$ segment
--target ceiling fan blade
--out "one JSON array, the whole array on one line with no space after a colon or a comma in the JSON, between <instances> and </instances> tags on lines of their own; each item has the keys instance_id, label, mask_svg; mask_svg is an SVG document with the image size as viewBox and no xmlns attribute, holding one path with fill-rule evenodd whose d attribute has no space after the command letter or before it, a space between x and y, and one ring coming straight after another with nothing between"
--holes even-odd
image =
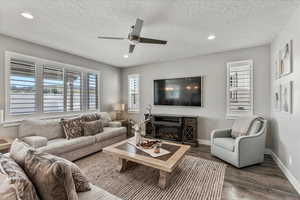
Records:
<instances>
[{"instance_id":1,"label":"ceiling fan blade","mask_svg":"<svg viewBox=\"0 0 300 200\"><path fill-rule=\"evenodd\" d=\"M109 37L101 36L96 37L99 39L108 39L121 40L127 39L128 38L118 37Z\"/></svg>"},{"instance_id":2,"label":"ceiling fan blade","mask_svg":"<svg viewBox=\"0 0 300 200\"><path fill-rule=\"evenodd\" d=\"M167 44L167 41L163 40L159 40L155 39L147 38L140 37L139 42L139 43L143 43L158 44Z\"/></svg>"},{"instance_id":3,"label":"ceiling fan blade","mask_svg":"<svg viewBox=\"0 0 300 200\"><path fill-rule=\"evenodd\" d=\"M136 24L135 24L131 33L131 34L135 36L139 36L140 35L143 24L143 20L142 20L138 18L136 20Z\"/></svg>"},{"instance_id":4,"label":"ceiling fan blade","mask_svg":"<svg viewBox=\"0 0 300 200\"><path fill-rule=\"evenodd\" d=\"M130 44L129 49L129 53L133 53L135 46L135 45Z\"/></svg>"}]
</instances>

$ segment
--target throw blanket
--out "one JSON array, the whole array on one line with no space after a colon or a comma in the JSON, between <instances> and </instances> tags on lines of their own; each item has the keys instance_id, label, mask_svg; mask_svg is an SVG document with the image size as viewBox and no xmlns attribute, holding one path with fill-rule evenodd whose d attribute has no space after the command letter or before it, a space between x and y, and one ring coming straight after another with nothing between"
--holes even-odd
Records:
<instances>
[{"instance_id":1,"label":"throw blanket","mask_svg":"<svg viewBox=\"0 0 300 200\"><path fill-rule=\"evenodd\" d=\"M231 137L232 136L234 138L241 136L243 136L248 135L248 131L253 123L258 117L256 116L251 116L247 117L243 117L236 119L232 127Z\"/></svg>"}]
</instances>

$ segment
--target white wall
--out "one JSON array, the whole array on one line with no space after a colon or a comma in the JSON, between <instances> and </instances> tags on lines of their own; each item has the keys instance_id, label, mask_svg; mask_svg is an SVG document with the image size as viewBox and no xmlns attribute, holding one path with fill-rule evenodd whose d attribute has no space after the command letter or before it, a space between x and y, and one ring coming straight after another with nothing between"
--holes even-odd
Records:
<instances>
[{"instance_id":1,"label":"white wall","mask_svg":"<svg viewBox=\"0 0 300 200\"><path fill-rule=\"evenodd\" d=\"M300 9L299 7L290 21L287 25L277 36L274 40L271 45L271 95L271 106L272 128L272 150L279 158L285 166L293 175L298 181L298 189L300 189L300 158L299 154L300 150L300 85L300 22ZM274 111L274 88L277 86L275 85L288 80L294 81L293 110L293 114L287 114ZM294 59L293 68L293 73L284 77L279 80L275 81L275 59L279 49L282 48L283 44L292 39L293 41L293 55Z\"/></svg>"},{"instance_id":2,"label":"white wall","mask_svg":"<svg viewBox=\"0 0 300 200\"><path fill-rule=\"evenodd\" d=\"M213 129L231 127L233 121L225 119L226 109L226 62L243 60L248 59L253 59L254 63L254 113L260 115L267 117L269 116L269 89L269 72L269 58L270 54L268 45L219 53L179 60L175 61L156 64L152 64L130 68L122 69L123 83L123 101L127 103L127 74L136 73L140 74L141 86L141 111L138 116L142 118L145 111L145 106L149 104L153 104L153 79L195 76L205 76L204 85L204 108L196 107L159 106L155 106L153 111L157 113L176 114L192 114L200 116L199 121L198 139L202 139L206 140L210 139L210 134ZM138 117L135 115L131 115L131 117Z\"/></svg>"},{"instance_id":3,"label":"white wall","mask_svg":"<svg viewBox=\"0 0 300 200\"><path fill-rule=\"evenodd\" d=\"M101 63L63 52L21 40L6 36L0 34L0 109L4 109L5 105L5 98L4 91L5 83L4 76L5 66L4 51L11 51L23 54L37 57L51 60L74 65L88 68L100 71L101 75L101 100L100 107L101 105L101 110L106 111L111 110L111 105L120 101L120 95L121 73L119 68L114 67ZM12 137L16 136L16 127L8 128L4 128L0 126L0 136L7 135L12 136Z\"/></svg>"}]
</instances>

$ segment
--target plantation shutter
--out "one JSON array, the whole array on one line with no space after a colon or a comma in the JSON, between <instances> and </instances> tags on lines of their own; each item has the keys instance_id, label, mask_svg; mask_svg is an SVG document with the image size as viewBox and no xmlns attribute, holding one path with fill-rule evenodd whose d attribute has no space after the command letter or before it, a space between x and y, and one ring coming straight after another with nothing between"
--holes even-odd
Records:
<instances>
[{"instance_id":1,"label":"plantation shutter","mask_svg":"<svg viewBox=\"0 0 300 200\"><path fill-rule=\"evenodd\" d=\"M10 60L9 77L9 106L8 111L9 115L14 115L31 114L37 111L36 101L36 68L35 63L22 60L19 60L11 58Z\"/></svg>"},{"instance_id":2,"label":"plantation shutter","mask_svg":"<svg viewBox=\"0 0 300 200\"><path fill-rule=\"evenodd\" d=\"M139 76L138 74L128 75L128 111L134 112L138 112L139 110L139 96L140 98L139 89Z\"/></svg>"},{"instance_id":3,"label":"plantation shutter","mask_svg":"<svg viewBox=\"0 0 300 200\"><path fill-rule=\"evenodd\" d=\"M72 71L66 71L66 91L67 89L66 95L66 99L67 111L81 111L81 93L82 93L81 89L82 83L81 74L80 72Z\"/></svg>"},{"instance_id":4,"label":"plantation shutter","mask_svg":"<svg viewBox=\"0 0 300 200\"><path fill-rule=\"evenodd\" d=\"M253 80L252 73L252 61L242 61L238 62L228 63L228 77L227 106L227 116L233 116L252 115L253 111L253 97L252 78Z\"/></svg>"},{"instance_id":5,"label":"plantation shutter","mask_svg":"<svg viewBox=\"0 0 300 200\"><path fill-rule=\"evenodd\" d=\"M43 111L47 113L48 112L64 112L64 84L63 69L61 68L50 66L44 66L43 69Z\"/></svg>"},{"instance_id":6,"label":"plantation shutter","mask_svg":"<svg viewBox=\"0 0 300 200\"><path fill-rule=\"evenodd\" d=\"M98 109L98 78L97 74L92 73L88 73L87 76L87 83L88 101L88 110L94 110Z\"/></svg>"}]
</instances>

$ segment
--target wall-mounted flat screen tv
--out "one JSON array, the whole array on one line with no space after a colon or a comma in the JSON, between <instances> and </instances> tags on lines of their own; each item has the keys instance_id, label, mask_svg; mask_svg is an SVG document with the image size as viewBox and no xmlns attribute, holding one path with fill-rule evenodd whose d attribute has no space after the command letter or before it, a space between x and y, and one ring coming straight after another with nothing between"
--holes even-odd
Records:
<instances>
[{"instance_id":1,"label":"wall-mounted flat screen tv","mask_svg":"<svg viewBox=\"0 0 300 200\"><path fill-rule=\"evenodd\" d=\"M172 79L168 79L154 80L154 105L165 105L186 106L202 106L202 97L203 93L202 88L203 77L200 76L198 77L176 78Z\"/></svg>"}]
</instances>

